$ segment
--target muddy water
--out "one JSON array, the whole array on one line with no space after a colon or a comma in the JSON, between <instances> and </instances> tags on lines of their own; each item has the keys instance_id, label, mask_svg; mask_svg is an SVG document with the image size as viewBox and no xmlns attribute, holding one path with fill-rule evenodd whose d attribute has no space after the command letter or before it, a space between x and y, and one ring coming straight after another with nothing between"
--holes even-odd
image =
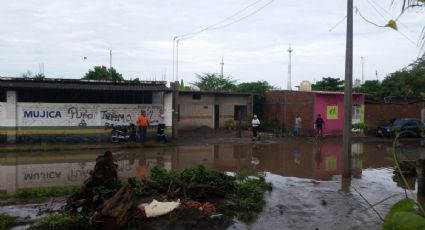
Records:
<instances>
[{"instance_id":1,"label":"muddy water","mask_svg":"<svg viewBox=\"0 0 425 230\"><path fill-rule=\"evenodd\" d=\"M119 177L124 178L138 175L140 166L147 165L149 169L156 165L160 165L170 170L178 170L199 164L225 171L244 170L250 172L267 171L267 179L274 184L274 190L266 195L266 207L256 220L249 224L237 223L230 228L238 229L379 229L382 222L378 215L384 216L391 204L405 195L402 183L393 180L391 152L391 143L353 143L352 171L353 180L342 180L341 175L343 164L342 147L339 142L327 141L320 143L311 143L301 140L288 143L235 145L212 145L182 146L164 149L138 149L117 151L113 153L119 166ZM89 172L94 166L96 157L104 151L96 151L25 153L0 153L0 191L13 194L17 189L44 186L79 186L89 177ZM399 145L398 157L402 159L414 159L425 155L425 147L411 142ZM397 196L375 207L376 212L367 208L366 200L372 204L394 194ZM416 188L415 177L410 180L412 188ZM7 212L4 206L0 211Z\"/></svg>"}]
</instances>

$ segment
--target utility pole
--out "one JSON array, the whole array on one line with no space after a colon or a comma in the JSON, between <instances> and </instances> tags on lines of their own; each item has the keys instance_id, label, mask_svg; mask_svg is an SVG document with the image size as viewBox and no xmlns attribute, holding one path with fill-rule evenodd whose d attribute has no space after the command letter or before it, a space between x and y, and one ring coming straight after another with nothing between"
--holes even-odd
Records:
<instances>
[{"instance_id":1,"label":"utility pole","mask_svg":"<svg viewBox=\"0 0 425 230\"><path fill-rule=\"evenodd\" d=\"M176 73L175 82L178 82L178 77L179 79L178 72L178 67L179 63L178 65L179 61L178 63L179 59L179 43L180 39L177 39L176 46Z\"/></svg>"},{"instance_id":2,"label":"utility pole","mask_svg":"<svg viewBox=\"0 0 425 230\"><path fill-rule=\"evenodd\" d=\"M178 36L174 36L173 39L173 60L172 75L172 82L174 82L175 72L174 73L175 69L175 45L177 37Z\"/></svg>"},{"instance_id":3,"label":"utility pole","mask_svg":"<svg viewBox=\"0 0 425 230\"><path fill-rule=\"evenodd\" d=\"M353 0L347 0L347 20L346 43L346 50L345 73L345 79L344 102L344 112L343 135L343 163L343 177L347 178L351 178L351 143L352 121L352 84L353 62Z\"/></svg>"},{"instance_id":4,"label":"utility pole","mask_svg":"<svg viewBox=\"0 0 425 230\"><path fill-rule=\"evenodd\" d=\"M223 77L224 76L223 73L223 67L224 65L223 56L220 64L221 66L221 75L219 76Z\"/></svg>"},{"instance_id":5,"label":"utility pole","mask_svg":"<svg viewBox=\"0 0 425 230\"><path fill-rule=\"evenodd\" d=\"M362 55L361 59L362 71L362 82L360 83L364 84L364 58Z\"/></svg>"},{"instance_id":6,"label":"utility pole","mask_svg":"<svg viewBox=\"0 0 425 230\"><path fill-rule=\"evenodd\" d=\"M111 80L113 79L112 72L112 50L110 50L110 70L109 68Z\"/></svg>"},{"instance_id":7,"label":"utility pole","mask_svg":"<svg viewBox=\"0 0 425 230\"><path fill-rule=\"evenodd\" d=\"M289 55L288 70L287 90L292 90L291 83L291 54L293 50L294 49L291 49L290 45L288 51Z\"/></svg>"}]
</instances>

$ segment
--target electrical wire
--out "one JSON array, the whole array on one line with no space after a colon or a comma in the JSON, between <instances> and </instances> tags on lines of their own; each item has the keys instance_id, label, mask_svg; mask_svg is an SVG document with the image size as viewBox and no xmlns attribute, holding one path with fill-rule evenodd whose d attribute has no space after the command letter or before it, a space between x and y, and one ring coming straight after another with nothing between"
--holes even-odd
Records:
<instances>
[{"instance_id":1,"label":"electrical wire","mask_svg":"<svg viewBox=\"0 0 425 230\"><path fill-rule=\"evenodd\" d=\"M261 7L247 15L243 17L238 19L238 20L232 22L218 27L212 28L211 29L211 30L215 30L222 29L229 26L241 21L257 13L275 1L273 0L271 0Z\"/></svg>"},{"instance_id":2,"label":"electrical wire","mask_svg":"<svg viewBox=\"0 0 425 230\"><path fill-rule=\"evenodd\" d=\"M378 27L384 28L388 26L383 25L379 25L369 20L362 15L360 11L357 7L355 7L356 11L356 12L362 19L368 23ZM394 31L397 31L399 33L410 42L415 46L418 48L419 48L420 52L422 52L422 47L416 43L403 33L401 31L397 30Z\"/></svg>"},{"instance_id":3,"label":"electrical wire","mask_svg":"<svg viewBox=\"0 0 425 230\"><path fill-rule=\"evenodd\" d=\"M397 23L401 25L407 29L407 30L413 34L413 35L418 36L418 41L417 43L420 50L419 51L417 57L418 55L418 59L421 55L424 55L422 53L425 48L425 26L422 30L420 35L419 35L401 22L399 21L397 21L400 17L400 15L396 18ZM392 18L394 18L394 16L383 7L376 2L375 0L370 0L374 3L373 4L368 0L366 1L374 8L377 13L381 15L384 19L385 20L387 20L375 7L374 5L378 6L379 8Z\"/></svg>"},{"instance_id":4,"label":"electrical wire","mask_svg":"<svg viewBox=\"0 0 425 230\"><path fill-rule=\"evenodd\" d=\"M265 0L257 0L231 15L215 23L195 32L188 33L176 36L177 37L182 39L179 40L186 40L195 36L205 31L211 30L215 30L221 28L227 27L229 24L233 24L254 14L250 14L241 18L237 19L237 21L222 26L218 26L221 24L233 18L247 10L255 5ZM264 6L263 6L253 12L257 12L266 7ZM184 38L188 36L190 36L188 38ZM267 5L271 3L267 3L266 5Z\"/></svg>"},{"instance_id":5,"label":"electrical wire","mask_svg":"<svg viewBox=\"0 0 425 230\"><path fill-rule=\"evenodd\" d=\"M331 28L327 31L330 32L333 30L344 21L346 21L344 20L348 17L346 16L345 15L342 19Z\"/></svg>"},{"instance_id":6,"label":"electrical wire","mask_svg":"<svg viewBox=\"0 0 425 230\"><path fill-rule=\"evenodd\" d=\"M375 10L378 14L380 14L383 19L387 21L387 18L381 14L377 8L375 6L379 7L380 9L386 13L389 17L394 18L395 18L394 15L393 15L383 7L374 0L367 0L367 1ZM415 32L406 26L406 25L399 21L396 22L401 25L411 32L413 34L416 36L418 36L417 32Z\"/></svg>"}]
</instances>

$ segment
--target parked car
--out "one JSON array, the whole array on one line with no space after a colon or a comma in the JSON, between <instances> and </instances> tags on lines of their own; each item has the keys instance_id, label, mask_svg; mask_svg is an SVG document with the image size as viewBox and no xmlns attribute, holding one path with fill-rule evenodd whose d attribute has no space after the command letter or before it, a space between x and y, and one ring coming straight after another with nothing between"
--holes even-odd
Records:
<instances>
[{"instance_id":1,"label":"parked car","mask_svg":"<svg viewBox=\"0 0 425 230\"><path fill-rule=\"evenodd\" d=\"M378 135L388 137L394 137L397 132L409 131L407 132L410 132L405 134L412 134L419 137L423 137L424 136L424 132L425 124L421 121L419 119L411 118L394 118L389 124L378 126L377 132L378 130Z\"/></svg>"}]
</instances>

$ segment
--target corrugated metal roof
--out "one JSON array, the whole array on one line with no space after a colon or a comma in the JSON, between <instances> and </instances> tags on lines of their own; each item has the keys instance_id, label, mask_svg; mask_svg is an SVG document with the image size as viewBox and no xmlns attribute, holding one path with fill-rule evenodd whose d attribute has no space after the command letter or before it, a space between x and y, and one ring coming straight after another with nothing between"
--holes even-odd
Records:
<instances>
[{"instance_id":1,"label":"corrugated metal roof","mask_svg":"<svg viewBox=\"0 0 425 230\"><path fill-rule=\"evenodd\" d=\"M53 89L76 90L90 90L113 91L171 91L166 85L166 81L144 81L140 82L124 81L119 82L105 81L82 80L72 79L54 79L48 78L44 79L24 78L0 78L0 88L13 89L25 88L40 89Z\"/></svg>"},{"instance_id":2,"label":"corrugated metal roof","mask_svg":"<svg viewBox=\"0 0 425 230\"><path fill-rule=\"evenodd\" d=\"M233 92L209 91L179 91L179 94L206 94L223 95L227 95L244 96L249 96L254 94L256 93L249 93L237 92Z\"/></svg>"}]
</instances>

